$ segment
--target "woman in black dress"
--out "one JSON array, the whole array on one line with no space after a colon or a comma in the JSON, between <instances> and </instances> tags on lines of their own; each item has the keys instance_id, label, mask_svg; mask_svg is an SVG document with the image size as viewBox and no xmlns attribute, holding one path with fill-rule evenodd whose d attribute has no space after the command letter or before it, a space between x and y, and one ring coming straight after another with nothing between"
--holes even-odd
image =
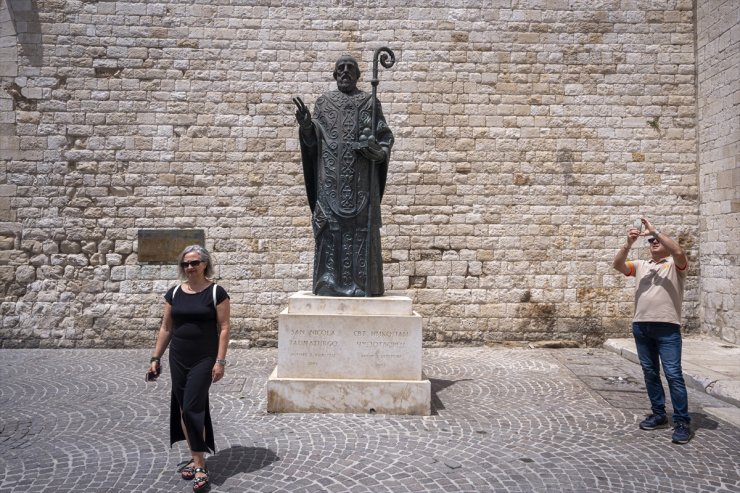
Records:
<instances>
[{"instance_id":1,"label":"woman in black dress","mask_svg":"<svg viewBox=\"0 0 740 493\"><path fill-rule=\"evenodd\" d=\"M168 345L172 384L170 423L170 444L186 439L193 458L179 470L184 479L193 479L193 491L205 491L209 486L208 473L205 462L205 452L215 453L215 448L208 396L210 385L220 380L224 374L230 327L230 303L228 293L209 279L213 272L213 266L209 252L200 245L192 245L185 248L179 257L179 268L181 277L185 282L169 289L165 296L164 314L155 349L150 365L150 372L159 373L161 357Z\"/></svg>"}]
</instances>

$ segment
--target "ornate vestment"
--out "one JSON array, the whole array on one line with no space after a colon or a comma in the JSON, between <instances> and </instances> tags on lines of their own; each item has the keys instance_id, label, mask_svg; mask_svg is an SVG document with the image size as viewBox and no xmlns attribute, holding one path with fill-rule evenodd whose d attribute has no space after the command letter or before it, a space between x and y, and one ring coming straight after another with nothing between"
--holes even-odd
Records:
<instances>
[{"instance_id":1,"label":"ornate vestment","mask_svg":"<svg viewBox=\"0 0 740 493\"><path fill-rule=\"evenodd\" d=\"M371 95L357 90L348 94L337 90L321 95L316 103L310 128L303 126L299 132L307 196L312 213L312 223L315 242L313 293L326 296L365 296L369 288L369 296L381 296L384 291L379 229L381 225L380 205L386 182L388 160L393 142L393 136L384 119L380 103L376 102L377 142L387 150L386 160L372 164L356 149L362 132L371 127L372 103ZM368 239L370 243L369 255L367 249Z\"/></svg>"}]
</instances>

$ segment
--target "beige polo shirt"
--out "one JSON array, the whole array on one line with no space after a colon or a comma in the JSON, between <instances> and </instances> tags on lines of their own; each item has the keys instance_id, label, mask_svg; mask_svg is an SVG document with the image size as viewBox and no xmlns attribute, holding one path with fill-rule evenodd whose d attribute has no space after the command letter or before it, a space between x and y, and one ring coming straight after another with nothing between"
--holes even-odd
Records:
<instances>
[{"instance_id":1,"label":"beige polo shirt","mask_svg":"<svg viewBox=\"0 0 740 493\"><path fill-rule=\"evenodd\" d=\"M647 261L641 260L627 261L626 264L631 271L626 275L636 277L635 305L634 322L664 322L681 325L681 311L684 288L688 264L682 269L678 269L672 257L669 256L656 262L652 259Z\"/></svg>"}]
</instances>

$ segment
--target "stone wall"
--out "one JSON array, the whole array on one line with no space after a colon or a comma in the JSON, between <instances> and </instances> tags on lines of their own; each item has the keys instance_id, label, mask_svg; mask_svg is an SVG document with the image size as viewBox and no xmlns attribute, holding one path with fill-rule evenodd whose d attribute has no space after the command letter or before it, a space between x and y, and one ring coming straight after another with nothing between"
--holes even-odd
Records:
<instances>
[{"instance_id":1,"label":"stone wall","mask_svg":"<svg viewBox=\"0 0 740 493\"><path fill-rule=\"evenodd\" d=\"M734 0L713 0L697 3L698 134L700 175L700 206L701 222L700 245L701 281L700 292L702 330L733 343L740 343L740 243L740 164L737 159L740 152L740 83L739 79L740 55L740 5Z\"/></svg>"},{"instance_id":2,"label":"stone wall","mask_svg":"<svg viewBox=\"0 0 740 493\"><path fill-rule=\"evenodd\" d=\"M13 159L22 159L19 150L19 140L16 135L15 118L12 99L6 90L0 90L0 167L0 221L12 221L16 219L11 204L11 198L15 196L16 186L7 183L7 163ZM4 7L4 0L0 4L0 79L3 83L1 87L6 88L13 83L18 74L18 52L17 47L18 37L10 10ZM16 228L9 225L10 229L0 236L0 251L13 249ZM0 267L0 275L4 281L12 279L14 275L14 269L1 262Z\"/></svg>"},{"instance_id":3,"label":"stone wall","mask_svg":"<svg viewBox=\"0 0 740 493\"><path fill-rule=\"evenodd\" d=\"M692 260L699 258L694 19L691 0L490 0L483 2L452 0L179 1L7 0L2 15L9 9L18 40L17 75L2 74L2 122L12 122L19 155L3 153L0 163L0 200L8 204L0 221L0 274L2 278L2 347L132 347L152 344L159 321L164 291L176 281L175 268L138 262L137 231L144 228L201 228L218 264L218 281L232 294L233 337L257 345L275 345L277 315L292 292L309 289L313 250L291 96L300 94L311 107L319 94L333 88L333 61L346 51L358 57L365 71L359 85L367 91L373 49L390 45L399 59L393 69L381 71L380 97L396 139L382 211L386 289L411 296L424 321L425 345L480 344L491 341L570 339L589 344L628 333L634 283L609 267L633 220L643 213L685 246ZM683 311L688 329L698 327L698 269L693 262ZM645 258L648 250L641 242L633 255Z\"/></svg>"}]
</instances>

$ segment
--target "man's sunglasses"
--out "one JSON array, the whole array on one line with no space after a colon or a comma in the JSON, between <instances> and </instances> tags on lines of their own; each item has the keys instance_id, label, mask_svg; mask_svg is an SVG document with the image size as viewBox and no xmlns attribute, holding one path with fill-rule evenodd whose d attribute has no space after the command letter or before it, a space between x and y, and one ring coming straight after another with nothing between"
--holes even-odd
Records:
<instances>
[{"instance_id":1,"label":"man's sunglasses","mask_svg":"<svg viewBox=\"0 0 740 493\"><path fill-rule=\"evenodd\" d=\"M652 244L657 243L659 243L659 240L656 238L650 238L646 240L648 241L647 242L652 245Z\"/></svg>"},{"instance_id":2,"label":"man's sunglasses","mask_svg":"<svg viewBox=\"0 0 740 493\"><path fill-rule=\"evenodd\" d=\"M180 266L184 269L188 267L188 266L192 267L196 267L202 263L202 261L200 260L195 260L191 261L184 261L180 263Z\"/></svg>"}]
</instances>

